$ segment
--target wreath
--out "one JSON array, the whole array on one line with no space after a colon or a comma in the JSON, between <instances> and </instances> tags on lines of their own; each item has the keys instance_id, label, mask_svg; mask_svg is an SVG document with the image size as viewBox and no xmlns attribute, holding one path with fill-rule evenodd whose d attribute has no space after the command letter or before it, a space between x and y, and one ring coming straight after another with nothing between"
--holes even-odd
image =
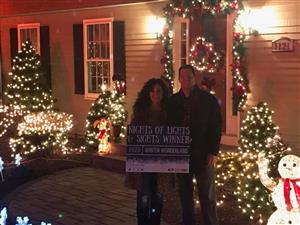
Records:
<instances>
[{"instance_id":1,"label":"wreath","mask_svg":"<svg viewBox=\"0 0 300 225\"><path fill-rule=\"evenodd\" d=\"M199 71L206 71L210 73L214 73L215 72L219 69L221 60L221 55L217 52L215 50L213 44L207 41L206 41L204 37L198 37L195 42L192 46L190 52L190 63Z\"/></svg>"}]
</instances>

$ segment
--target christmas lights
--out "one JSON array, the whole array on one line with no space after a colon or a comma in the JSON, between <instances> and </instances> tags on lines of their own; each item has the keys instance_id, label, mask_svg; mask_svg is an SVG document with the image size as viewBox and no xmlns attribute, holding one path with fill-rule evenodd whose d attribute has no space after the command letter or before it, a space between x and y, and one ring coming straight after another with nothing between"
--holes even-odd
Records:
<instances>
[{"instance_id":1,"label":"christmas lights","mask_svg":"<svg viewBox=\"0 0 300 225\"><path fill-rule=\"evenodd\" d=\"M53 108L54 101L52 97L51 92L47 87L46 78L42 74L42 66L40 62L40 57L35 51L29 41L24 42L26 43L22 43L21 51L17 54L13 60L12 72L8 74L11 76L11 83L7 87L5 94L8 98L9 104L21 108L22 110L35 111L48 110Z\"/></svg>"},{"instance_id":2,"label":"christmas lights","mask_svg":"<svg viewBox=\"0 0 300 225\"><path fill-rule=\"evenodd\" d=\"M268 225L293 224L299 224L300 220L300 157L293 155L287 155L281 158L278 166L278 171L281 177L278 182L278 183L268 176L268 169L269 159L266 158L264 154L259 154L258 162L260 178L263 185L269 189L272 193L272 198L275 205L277 209L270 217L268 221Z\"/></svg>"},{"instance_id":3,"label":"christmas lights","mask_svg":"<svg viewBox=\"0 0 300 225\"><path fill-rule=\"evenodd\" d=\"M264 188L260 181L257 163L259 153L265 153L271 161L272 166L269 167L270 173L274 178L278 176L274 167L289 148L283 143L277 134L279 127L274 124L272 120L273 111L268 108L267 103L259 103L248 111L246 117L242 122L240 139L239 144L240 155L239 159L242 169L237 177L238 179L238 185L235 194L238 198L239 208L251 218L249 219L258 219L261 223L265 220L267 215L270 214L273 203L269 198L270 194L269 190Z\"/></svg>"},{"instance_id":4,"label":"christmas lights","mask_svg":"<svg viewBox=\"0 0 300 225\"><path fill-rule=\"evenodd\" d=\"M218 70L220 65L221 55L214 50L214 47L212 43L206 41L204 37L197 37L196 41L195 42L192 46L190 52L190 63L199 71L206 71L210 73L214 73Z\"/></svg>"},{"instance_id":5,"label":"christmas lights","mask_svg":"<svg viewBox=\"0 0 300 225\"><path fill-rule=\"evenodd\" d=\"M5 207L1 210L0 215L0 225L5 225L7 224L6 221L8 217L7 212L7 208ZM25 217L21 218L23 217L17 217L16 222L18 223L15 225L31 225L33 224L29 224L29 219L26 215ZM41 225L52 225L49 223L41 222Z\"/></svg>"},{"instance_id":6,"label":"christmas lights","mask_svg":"<svg viewBox=\"0 0 300 225\"><path fill-rule=\"evenodd\" d=\"M4 166L3 168L4 162L2 159L2 157L0 157L0 169L1 179L2 183L4 180L2 170L3 172Z\"/></svg>"},{"instance_id":7,"label":"christmas lights","mask_svg":"<svg viewBox=\"0 0 300 225\"><path fill-rule=\"evenodd\" d=\"M249 85L248 74L246 64L247 64L246 53L246 48L244 44L246 35L244 31L239 23L239 14L235 21L233 26L234 30L233 35L233 43L232 56L233 60L231 65L232 77L233 78L232 83L232 89L231 87L232 92L234 107L234 111L240 111L244 109L247 103L247 97L250 90Z\"/></svg>"},{"instance_id":8,"label":"christmas lights","mask_svg":"<svg viewBox=\"0 0 300 225\"><path fill-rule=\"evenodd\" d=\"M96 151L100 143L101 147L100 146L101 152L104 148L106 152L110 152L109 151L108 147L101 144L102 138L99 139L99 127L94 126L95 121L100 121L104 119L108 122L106 126L106 135L108 136L107 140L107 144L111 142L118 142L125 137L126 128L125 124L127 119L127 113L125 109L125 99L124 88L125 84L115 81L114 89L115 90L111 91L107 89L101 89L99 96L92 105L92 106L86 120L86 132L85 136L86 140L86 151Z\"/></svg>"},{"instance_id":9,"label":"christmas lights","mask_svg":"<svg viewBox=\"0 0 300 225\"><path fill-rule=\"evenodd\" d=\"M179 16L177 17L189 18L192 20L200 17L206 14L210 14L215 16L220 15L225 15L230 14L238 9L242 8L242 0L222 0L218 1L196 0L172 0L163 10L167 26L160 37L161 38L164 50L164 56L161 60L161 63L164 64L164 75L169 82L172 88L173 86L174 75L173 66L173 51L172 47L173 43L173 29L174 17Z\"/></svg>"},{"instance_id":10,"label":"christmas lights","mask_svg":"<svg viewBox=\"0 0 300 225\"><path fill-rule=\"evenodd\" d=\"M72 116L61 112L48 111L44 112L31 113L25 116L23 122L19 123L18 128L18 134L16 138L11 138L9 143L14 155L19 152L25 155L37 151L44 151L48 150L61 152L65 154L68 150L66 146L68 142L67 134L73 126L72 120Z\"/></svg>"}]
</instances>

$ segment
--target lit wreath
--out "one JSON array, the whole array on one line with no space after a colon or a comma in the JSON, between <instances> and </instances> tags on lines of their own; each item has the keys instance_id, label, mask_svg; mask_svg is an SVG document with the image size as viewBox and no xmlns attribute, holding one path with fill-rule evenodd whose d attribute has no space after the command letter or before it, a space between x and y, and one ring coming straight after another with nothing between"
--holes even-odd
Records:
<instances>
[{"instance_id":1,"label":"lit wreath","mask_svg":"<svg viewBox=\"0 0 300 225\"><path fill-rule=\"evenodd\" d=\"M216 72L219 68L221 59L221 55L214 50L214 47L212 43L206 41L204 37L198 37L195 42L192 46L190 50L190 63L199 71L206 71L210 73L212 73Z\"/></svg>"}]
</instances>

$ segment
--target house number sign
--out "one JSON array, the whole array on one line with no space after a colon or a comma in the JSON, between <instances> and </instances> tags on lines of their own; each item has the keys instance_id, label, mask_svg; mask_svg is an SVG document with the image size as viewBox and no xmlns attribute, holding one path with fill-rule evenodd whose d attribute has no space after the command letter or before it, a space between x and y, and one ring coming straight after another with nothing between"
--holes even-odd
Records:
<instances>
[{"instance_id":1,"label":"house number sign","mask_svg":"<svg viewBox=\"0 0 300 225\"><path fill-rule=\"evenodd\" d=\"M283 38L280 38L276 40L272 41L272 52L290 52L294 51L294 44L292 39L285 37L281 37Z\"/></svg>"}]
</instances>

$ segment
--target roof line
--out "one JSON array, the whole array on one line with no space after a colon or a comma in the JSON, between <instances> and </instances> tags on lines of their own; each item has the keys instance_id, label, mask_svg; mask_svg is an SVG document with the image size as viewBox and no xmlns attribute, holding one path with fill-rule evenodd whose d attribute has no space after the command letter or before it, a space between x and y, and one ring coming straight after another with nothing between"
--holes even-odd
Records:
<instances>
[{"instance_id":1,"label":"roof line","mask_svg":"<svg viewBox=\"0 0 300 225\"><path fill-rule=\"evenodd\" d=\"M152 1L147 1L131 3L127 3L111 5L97 6L85 7L81 8L65 9L52 10L48 11L44 11L25 13L14 14L8 15L0 16L0 18L5 18L21 16L27 16L43 14L60 13L70 12L79 11L96 9L109 8L120 7L124 7L129 5L133 5L150 4L160 2L168 2L168 0L150 0Z\"/></svg>"}]
</instances>

